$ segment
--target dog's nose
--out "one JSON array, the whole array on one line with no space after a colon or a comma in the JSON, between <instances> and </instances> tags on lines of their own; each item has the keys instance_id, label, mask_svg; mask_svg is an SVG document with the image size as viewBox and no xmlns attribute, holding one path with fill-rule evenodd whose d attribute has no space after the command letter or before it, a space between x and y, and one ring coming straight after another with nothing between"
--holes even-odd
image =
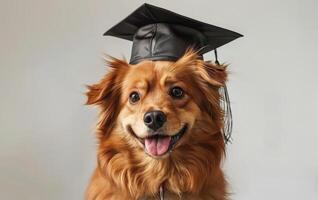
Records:
<instances>
[{"instance_id":1,"label":"dog's nose","mask_svg":"<svg viewBox=\"0 0 318 200\"><path fill-rule=\"evenodd\" d=\"M166 121L166 116L163 111L155 110L157 111L153 111L147 112L144 116L144 124L151 129L155 131L156 130L163 126L163 125Z\"/></svg>"}]
</instances>

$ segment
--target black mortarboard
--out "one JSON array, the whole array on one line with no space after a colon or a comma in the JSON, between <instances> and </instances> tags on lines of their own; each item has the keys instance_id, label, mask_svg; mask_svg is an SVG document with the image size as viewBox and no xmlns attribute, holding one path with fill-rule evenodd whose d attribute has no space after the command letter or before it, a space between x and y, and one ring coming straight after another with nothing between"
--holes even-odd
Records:
<instances>
[{"instance_id":1,"label":"black mortarboard","mask_svg":"<svg viewBox=\"0 0 318 200\"><path fill-rule=\"evenodd\" d=\"M119 23L103 34L133 41L132 51L130 61L131 64L135 64L143 60L160 60L175 61L183 55L187 49L191 47L198 51L202 55L205 53L215 49L233 40L242 36L241 34L189 18L155 6L147 4L144 4Z\"/></svg>"}]
</instances>

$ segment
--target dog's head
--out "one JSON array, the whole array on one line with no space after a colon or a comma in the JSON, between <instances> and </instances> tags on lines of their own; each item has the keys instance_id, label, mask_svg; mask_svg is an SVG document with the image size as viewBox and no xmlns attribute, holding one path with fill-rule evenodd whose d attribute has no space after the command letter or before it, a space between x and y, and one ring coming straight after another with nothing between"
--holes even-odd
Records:
<instances>
[{"instance_id":1,"label":"dog's head","mask_svg":"<svg viewBox=\"0 0 318 200\"><path fill-rule=\"evenodd\" d=\"M208 129L211 134L219 134L222 127L223 112L220 106L221 97L219 93L219 88L223 86L226 80L227 75L224 66L220 66L200 60L195 52L189 51L181 58L177 62L161 61L143 61L136 65L130 65L124 61L112 58L109 64L112 69L98 84L89 86L88 99L88 104L96 104L100 105L102 109L101 120L99 124L99 133L101 137L107 137L111 134L115 134L124 140L131 146L143 151L150 156L154 158L166 158L171 152L178 151L178 147L184 145L195 144L199 139L196 137L201 137L198 130Z\"/></svg>"}]
</instances>

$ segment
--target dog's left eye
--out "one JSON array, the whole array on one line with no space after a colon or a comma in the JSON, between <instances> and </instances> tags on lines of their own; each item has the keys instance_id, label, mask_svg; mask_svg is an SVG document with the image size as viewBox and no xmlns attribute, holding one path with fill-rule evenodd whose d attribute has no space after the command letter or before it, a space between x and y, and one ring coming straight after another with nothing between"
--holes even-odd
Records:
<instances>
[{"instance_id":1,"label":"dog's left eye","mask_svg":"<svg viewBox=\"0 0 318 200\"><path fill-rule=\"evenodd\" d=\"M184 96L184 92L182 88L178 87L173 87L170 91L170 96L173 96L171 97L179 99L182 98Z\"/></svg>"},{"instance_id":2,"label":"dog's left eye","mask_svg":"<svg viewBox=\"0 0 318 200\"><path fill-rule=\"evenodd\" d=\"M140 100L140 96L138 92L132 92L129 96L129 100L131 104L133 104L139 101Z\"/></svg>"}]
</instances>

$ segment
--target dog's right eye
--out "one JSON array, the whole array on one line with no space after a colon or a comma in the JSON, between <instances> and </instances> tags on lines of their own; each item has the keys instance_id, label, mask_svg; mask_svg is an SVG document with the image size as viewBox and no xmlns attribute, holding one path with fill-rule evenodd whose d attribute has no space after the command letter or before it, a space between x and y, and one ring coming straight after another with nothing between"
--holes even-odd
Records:
<instances>
[{"instance_id":1,"label":"dog's right eye","mask_svg":"<svg viewBox=\"0 0 318 200\"><path fill-rule=\"evenodd\" d=\"M129 96L129 100L131 104L134 104L140 100L140 96L138 92L132 92Z\"/></svg>"}]
</instances>

